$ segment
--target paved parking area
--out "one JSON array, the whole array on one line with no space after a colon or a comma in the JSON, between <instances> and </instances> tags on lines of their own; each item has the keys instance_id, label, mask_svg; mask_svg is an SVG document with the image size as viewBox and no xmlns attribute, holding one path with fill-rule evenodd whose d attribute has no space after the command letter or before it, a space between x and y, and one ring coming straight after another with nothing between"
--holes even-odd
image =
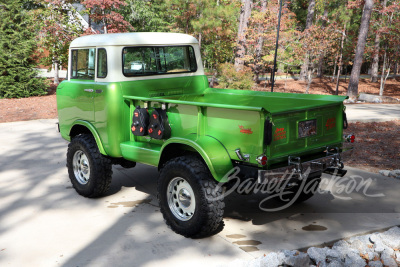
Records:
<instances>
[{"instance_id":1,"label":"paved parking area","mask_svg":"<svg viewBox=\"0 0 400 267\"><path fill-rule=\"evenodd\" d=\"M77 194L69 182L65 162L67 144L55 130L55 120L39 120L0 124L0 266L188 266L227 266L236 258L251 259L279 249L298 249L400 224L400 212L399 201L400 181L350 168L346 179L332 185L324 184L325 191L306 202L281 211L269 212L260 210L259 205L268 196L260 194L248 196L232 194L226 198L225 228L215 236L203 239L186 239L172 232L164 223L156 199L155 185L158 174L155 168L143 165L130 169L115 167L111 189L106 197L95 199L86 199Z\"/></svg>"}]
</instances>

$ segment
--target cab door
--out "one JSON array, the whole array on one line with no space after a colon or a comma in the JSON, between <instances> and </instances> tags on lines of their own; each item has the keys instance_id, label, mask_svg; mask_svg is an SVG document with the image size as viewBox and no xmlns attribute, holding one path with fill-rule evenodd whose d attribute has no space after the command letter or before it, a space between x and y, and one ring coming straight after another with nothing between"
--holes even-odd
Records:
<instances>
[{"instance_id":1,"label":"cab door","mask_svg":"<svg viewBox=\"0 0 400 267\"><path fill-rule=\"evenodd\" d=\"M107 82L108 67L107 64L107 52L105 48L97 48L97 56L96 77L96 81L94 93L94 98L95 120L95 124L96 128L100 128L105 126L106 120L106 101L107 89L109 82Z\"/></svg>"},{"instance_id":2,"label":"cab door","mask_svg":"<svg viewBox=\"0 0 400 267\"><path fill-rule=\"evenodd\" d=\"M112 144L109 142L117 142L119 139L112 135L119 132L118 131L114 124L118 117L108 116L111 114L115 114L113 111L118 104L117 101L109 91L110 83L107 78L108 76L107 49L99 47L96 52L96 81L94 89L94 100L95 120L93 124L98 132L104 148L109 155L119 156L119 152L114 150L119 148L119 144Z\"/></svg>"},{"instance_id":3,"label":"cab door","mask_svg":"<svg viewBox=\"0 0 400 267\"><path fill-rule=\"evenodd\" d=\"M75 114L75 119L86 120L84 121L94 122L94 103L95 81L95 48L83 48L81 49L72 49L71 52L72 56L71 67L71 74L69 93L68 92L70 100L73 104L68 112Z\"/></svg>"}]
</instances>

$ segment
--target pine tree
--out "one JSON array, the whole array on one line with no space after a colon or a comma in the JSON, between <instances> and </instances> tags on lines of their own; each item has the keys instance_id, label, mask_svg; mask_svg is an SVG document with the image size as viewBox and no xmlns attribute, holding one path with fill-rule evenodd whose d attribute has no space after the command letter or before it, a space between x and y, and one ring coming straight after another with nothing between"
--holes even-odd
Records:
<instances>
[{"instance_id":1,"label":"pine tree","mask_svg":"<svg viewBox=\"0 0 400 267\"><path fill-rule=\"evenodd\" d=\"M126 0L127 6L121 6L119 12L124 16L125 20L129 22L137 32L164 32L169 30L168 26L171 24L174 17L170 16L169 9L165 6L167 5L166 1L162 0L154 0L150 1L146 0Z\"/></svg>"},{"instance_id":2,"label":"pine tree","mask_svg":"<svg viewBox=\"0 0 400 267\"><path fill-rule=\"evenodd\" d=\"M44 79L36 78L38 72L35 68L35 60L34 56L37 48L36 32L34 28L33 19L29 11L23 9L23 1L19 0L3 0L0 6L0 98L18 98L38 95L42 95L46 93L46 85Z\"/></svg>"}]
</instances>

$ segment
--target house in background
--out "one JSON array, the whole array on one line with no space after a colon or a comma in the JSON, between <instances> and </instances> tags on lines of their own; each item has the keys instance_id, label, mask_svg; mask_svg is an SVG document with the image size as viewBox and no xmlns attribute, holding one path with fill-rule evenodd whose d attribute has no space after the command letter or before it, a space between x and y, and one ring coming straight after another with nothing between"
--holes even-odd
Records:
<instances>
[{"instance_id":1,"label":"house in background","mask_svg":"<svg viewBox=\"0 0 400 267\"><path fill-rule=\"evenodd\" d=\"M81 12L85 10L85 8L82 4L78 3L75 3L71 4L77 12L75 15L78 19L80 24L81 24L83 29L91 28L94 31L102 33L103 31L103 26L95 23L91 22L88 14L81 14ZM55 67L54 65L50 66L45 66L40 64L36 67L39 71L39 77L54 78L55 74ZM64 79L67 77L67 69L65 69L61 66L59 66L59 78ZM43 57L48 56L49 52L45 50L40 57Z\"/></svg>"}]
</instances>

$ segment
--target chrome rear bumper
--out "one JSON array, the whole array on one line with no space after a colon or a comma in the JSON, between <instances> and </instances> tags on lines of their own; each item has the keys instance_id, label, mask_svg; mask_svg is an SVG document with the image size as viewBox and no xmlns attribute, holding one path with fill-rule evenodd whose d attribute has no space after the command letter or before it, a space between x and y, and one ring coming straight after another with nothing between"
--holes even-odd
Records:
<instances>
[{"instance_id":1,"label":"chrome rear bumper","mask_svg":"<svg viewBox=\"0 0 400 267\"><path fill-rule=\"evenodd\" d=\"M264 183L270 181L268 180L277 179L296 178L300 179L306 178L309 174L319 172L325 172L339 176L344 176L347 171L343 170L344 166L342 159L344 153L347 157L353 152L353 148L340 149L337 147L326 147L326 156L312 160L302 162L301 157L293 156L288 156L288 166L280 168L269 170L258 170L258 183Z\"/></svg>"}]
</instances>

